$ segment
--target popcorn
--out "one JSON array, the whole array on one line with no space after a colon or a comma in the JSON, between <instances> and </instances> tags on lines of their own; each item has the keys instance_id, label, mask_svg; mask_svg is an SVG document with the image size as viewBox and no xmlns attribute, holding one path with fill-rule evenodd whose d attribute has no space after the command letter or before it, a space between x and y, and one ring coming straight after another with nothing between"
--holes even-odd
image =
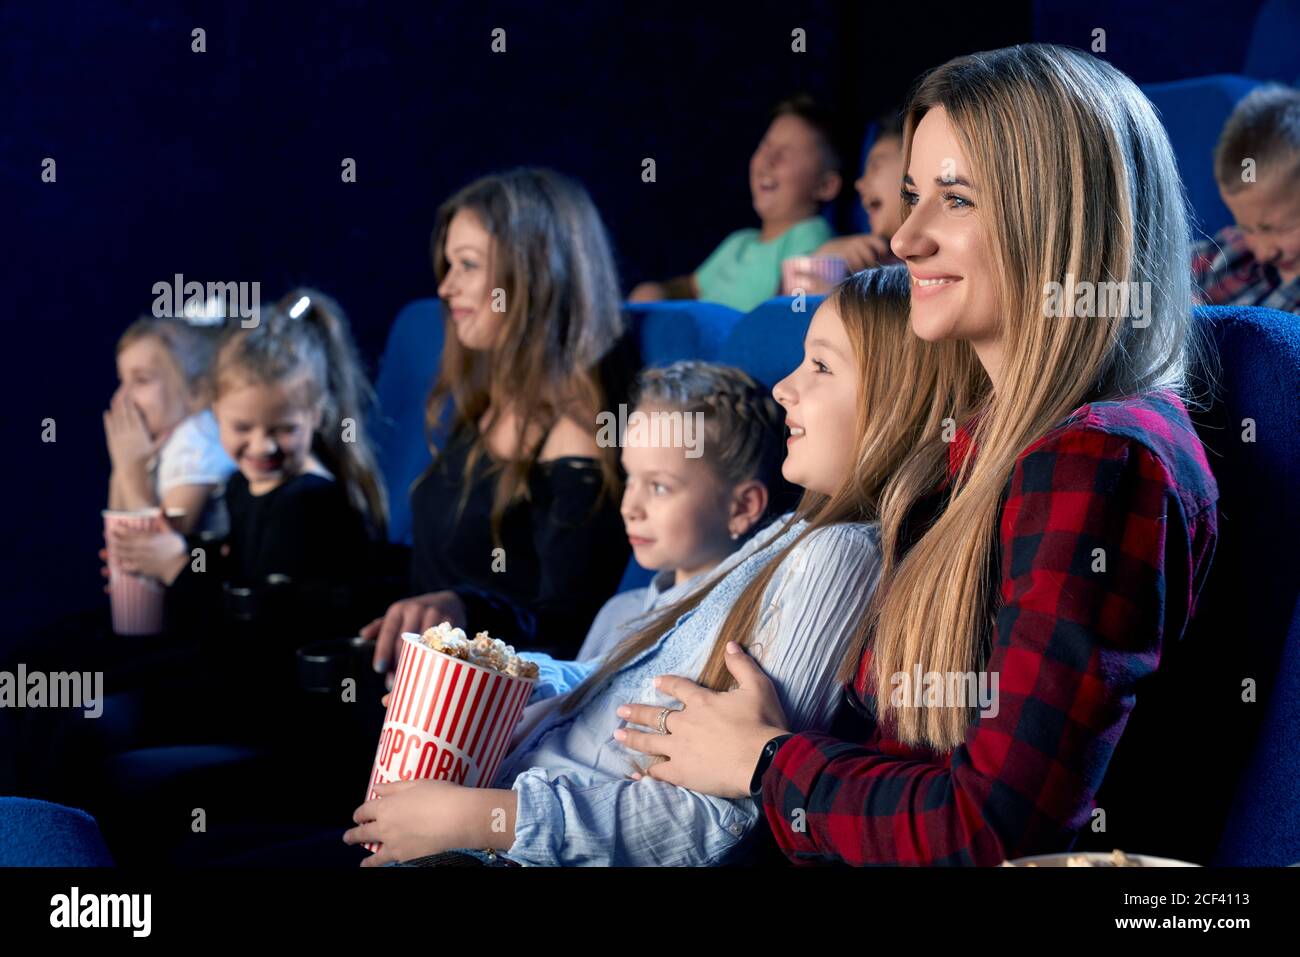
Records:
<instances>
[{"instance_id":1,"label":"popcorn","mask_svg":"<svg viewBox=\"0 0 1300 957\"><path fill-rule=\"evenodd\" d=\"M513 647L498 639L494 639L485 631L479 631L471 641L462 629L453 627L445 621L421 634L421 642L436 651L509 676L536 679L539 673L537 665L518 656Z\"/></svg>"},{"instance_id":2,"label":"popcorn","mask_svg":"<svg viewBox=\"0 0 1300 957\"><path fill-rule=\"evenodd\" d=\"M539 677L539 670L538 666L535 662L517 657L513 657L507 665L505 672L508 675L535 680Z\"/></svg>"},{"instance_id":3,"label":"popcorn","mask_svg":"<svg viewBox=\"0 0 1300 957\"><path fill-rule=\"evenodd\" d=\"M397 781L422 780L449 781L464 787L491 787L534 688L538 666L517 656L513 648L480 631L471 641L463 631L445 622L420 634L402 633L393 684L366 792L366 801L376 799L376 786ZM373 853L380 846L373 840L364 846Z\"/></svg>"},{"instance_id":4,"label":"popcorn","mask_svg":"<svg viewBox=\"0 0 1300 957\"><path fill-rule=\"evenodd\" d=\"M434 650L462 660L470 660L470 643L464 631L459 628L453 628L447 620L434 627L427 629L421 636L421 641Z\"/></svg>"},{"instance_id":5,"label":"popcorn","mask_svg":"<svg viewBox=\"0 0 1300 957\"><path fill-rule=\"evenodd\" d=\"M1127 855L1119 849L1114 849L1107 858L1100 855L1091 856L1084 854L1069 855L1066 862L1066 867L1139 867L1143 866L1140 861Z\"/></svg>"},{"instance_id":6,"label":"popcorn","mask_svg":"<svg viewBox=\"0 0 1300 957\"><path fill-rule=\"evenodd\" d=\"M493 639L485 632L478 632L470 646L470 658L471 662L495 671L503 671L508 663L509 658L513 656L513 649L507 652L507 646L499 640Z\"/></svg>"},{"instance_id":7,"label":"popcorn","mask_svg":"<svg viewBox=\"0 0 1300 957\"><path fill-rule=\"evenodd\" d=\"M1021 863L1010 861L1003 861L1000 866L1007 867L1028 867L1051 866L1080 867L1145 867L1141 859L1126 854L1118 848L1107 855L1100 853L1078 853L1059 855L1044 855L1041 860L1028 860ZM1064 864L1056 863L1064 856Z\"/></svg>"}]
</instances>

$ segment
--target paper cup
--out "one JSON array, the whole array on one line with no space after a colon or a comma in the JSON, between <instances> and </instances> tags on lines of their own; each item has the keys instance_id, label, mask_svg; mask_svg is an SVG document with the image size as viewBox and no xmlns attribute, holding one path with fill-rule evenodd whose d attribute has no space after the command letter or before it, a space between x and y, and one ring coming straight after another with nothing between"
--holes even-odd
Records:
<instances>
[{"instance_id":1,"label":"paper cup","mask_svg":"<svg viewBox=\"0 0 1300 957\"><path fill-rule=\"evenodd\" d=\"M448 780L467 787L488 787L492 783L535 683L533 679L511 676L437 652L421 642L417 634L403 633L391 694L365 799L375 799L375 785L401 780ZM366 844L368 851L378 850L379 844Z\"/></svg>"},{"instance_id":2,"label":"paper cup","mask_svg":"<svg viewBox=\"0 0 1300 957\"><path fill-rule=\"evenodd\" d=\"M162 531L164 526L159 508L132 511L103 510L104 534L107 547L110 572L110 596L113 631L119 635L144 636L162 632L165 589L161 583L152 578L129 573L122 569L116 558L109 531L116 527L137 531Z\"/></svg>"},{"instance_id":3,"label":"paper cup","mask_svg":"<svg viewBox=\"0 0 1300 957\"><path fill-rule=\"evenodd\" d=\"M847 276L849 272L847 260L837 257L800 256L787 258L782 263L782 291L784 295L795 295L797 290L823 292ZM817 286L815 290L809 290L810 280Z\"/></svg>"}]
</instances>

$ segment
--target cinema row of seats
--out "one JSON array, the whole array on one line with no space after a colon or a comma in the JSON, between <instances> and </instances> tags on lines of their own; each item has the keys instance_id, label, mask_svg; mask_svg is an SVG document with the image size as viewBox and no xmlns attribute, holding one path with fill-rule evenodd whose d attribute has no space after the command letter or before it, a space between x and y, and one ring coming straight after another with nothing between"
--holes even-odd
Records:
<instances>
[{"instance_id":1,"label":"cinema row of seats","mask_svg":"<svg viewBox=\"0 0 1300 957\"><path fill-rule=\"evenodd\" d=\"M1300 591L1300 397L1300 317L1260 308L1200 307L1196 314L1217 344L1218 368L1199 371L1216 383L1212 402L1193 414L1220 486L1220 543L1194 626L1179 647L1166 650L1172 657L1171 675L1135 714L1127 735L1148 741L1143 753L1160 752L1162 761L1143 771L1141 787L1167 791L1168 800L1152 792L1148 803L1164 828L1181 833L1187 859L1231 865L1276 865L1300 862ZM819 301L776 298L743 315L720 305L692 301L627 306L628 322L647 365L660 365L690 357L735 364L769 387L801 361L803 335ZM405 490L432 458L423 438L424 402L440 353L444 327L438 300L418 300L403 308L392 325L376 385L382 416L378 431L381 459L393 508L392 539L398 543L411 540ZM107 863L108 856L90 817L42 802L0 798L0 863ZM649 576L631 562L622 587L634 587ZM1242 682L1249 677L1255 683L1255 702L1244 701Z\"/></svg>"}]
</instances>

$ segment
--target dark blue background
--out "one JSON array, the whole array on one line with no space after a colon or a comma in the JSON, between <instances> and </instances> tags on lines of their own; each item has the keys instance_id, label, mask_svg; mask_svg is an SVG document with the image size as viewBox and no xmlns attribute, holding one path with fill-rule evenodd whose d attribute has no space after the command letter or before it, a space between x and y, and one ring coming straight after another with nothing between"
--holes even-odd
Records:
<instances>
[{"instance_id":1,"label":"dark blue background","mask_svg":"<svg viewBox=\"0 0 1300 957\"><path fill-rule=\"evenodd\" d=\"M730 230L752 223L745 166L773 101L796 90L809 90L843 111L851 164L866 120L903 96L917 73L960 53L1040 38L1087 47L1093 26L1108 29L1109 58L1141 83L1239 69L1256 3L1181 2L1176 4L1092 3L1079 12L1057 3L910 5L851 3L548 3L368 5L343 2L295 5L246 1L226 4L8 4L0 14L0 160L4 185L3 309L3 414L13 445L5 469L3 598L6 626L21 630L56 613L100 602L96 552L108 471L100 415L114 386L113 345L121 330L152 303L151 286L179 272L198 280L261 281L264 298L278 297L294 282L312 283L335 295L347 310L372 373L389 323L402 303L434 292L427 245L436 207L449 193L480 174L517 164L547 164L582 179L602 211L616 247L623 283L687 272ZM58 163L57 184L40 183L41 160L48 155ZM358 183L340 182L342 158L357 159ZM507 30L507 53L490 53L491 29ZM807 29L808 53L789 51L794 27ZM656 158L658 183L640 182L643 157ZM207 30L207 53L191 53L190 30ZM40 422L57 421L58 442L40 442ZM836 216L845 225L854 197L847 190Z\"/></svg>"}]
</instances>

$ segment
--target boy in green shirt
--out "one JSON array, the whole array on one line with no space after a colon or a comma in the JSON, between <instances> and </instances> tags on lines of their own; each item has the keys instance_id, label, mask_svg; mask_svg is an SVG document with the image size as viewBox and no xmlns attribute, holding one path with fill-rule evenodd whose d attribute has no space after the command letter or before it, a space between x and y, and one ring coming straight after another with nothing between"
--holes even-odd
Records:
<instances>
[{"instance_id":1,"label":"boy in green shirt","mask_svg":"<svg viewBox=\"0 0 1300 957\"><path fill-rule=\"evenodd\" d=\"M842 183L830 125L825 113L807 96L785 100L774 109L772 122L750 161L749 175L753 206L761 221L761 229L741 229L729 235L694 273L661 282L643 282L633 289L628 298L631 303L677 298L697 298L721 303L746 312L778 293L783 259L810 254L833 236L828 223L819 214L820 206L836 197Z\"/></svg>"}]
</instances>

